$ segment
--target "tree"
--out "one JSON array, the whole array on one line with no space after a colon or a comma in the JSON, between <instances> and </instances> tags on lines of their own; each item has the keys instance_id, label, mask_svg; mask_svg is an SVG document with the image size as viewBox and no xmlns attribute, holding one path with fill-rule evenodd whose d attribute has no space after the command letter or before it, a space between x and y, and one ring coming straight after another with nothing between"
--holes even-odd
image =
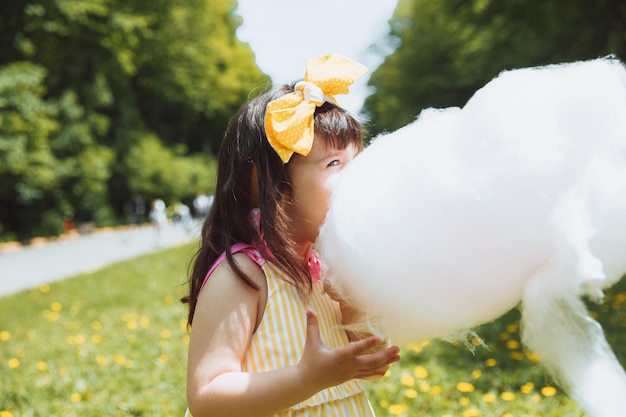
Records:
<instances>
[{"instance_id":1,"label":"tree","mask_svg":"<svg viewBox=\"0 0 626 417\"><path fill-rule=\"evenodd\" d=\"M258 86L267 86L269 78L256 67L249 45L238 42L235 32L242 19L235 15L236 0L190 0L183 2L167 0L39 0L33 1L5 0L0 7L0 198L0 240L29 237L35 234L52 234L60 231L63 217L72 217L78 222L94 221L98 224L115 224L122 216L124 207L132 194L150 189L155 194L179 200L192 196L200 189L206 192L212 187L205 179L212 178L215 167L210 158L199 156L215 154L230 117ZM154 184L138 182L138 177L148 182L152 178L136 174L172 163L176 169L162 169L163 180ZM147 159L136 151L146 147L147 137L155 156L164 160Z\"/></svg>"},{"instance_id":2,"label":"tree","mask_svg":"<svg viewBox=\"0 0 626 417\"><path fill-rule=\"evenodd\" d=\"M398 47L372 75L369 82L377 91L365 101L365 113L370 117L374 133L396 129L412 121L424 108L462 106L475 91L503 70L595 58L611 54L626 59L626 3L613 0L600 0L592 2L584 0L514 0L505 2L494 0L401 0L390 24L390 37Z\"/></svg>"}]
</instances>

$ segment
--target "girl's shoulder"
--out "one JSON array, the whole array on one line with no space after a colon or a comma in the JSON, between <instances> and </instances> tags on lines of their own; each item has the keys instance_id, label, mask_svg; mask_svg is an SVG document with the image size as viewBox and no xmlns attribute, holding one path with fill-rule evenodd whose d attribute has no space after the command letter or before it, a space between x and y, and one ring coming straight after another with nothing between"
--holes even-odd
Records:
<instances>
[{"instance_id":1,"label":"girl's shoulder","mask_svg":"<svg viewBox=\"0 0 626 417\"><path fill-rule=\"evenodd\" d=\"M244 255L253 262L260 267L263 267L267 261L266 260L261 253L261 251L253 245L249 244L242 243L238 243L231 246L230 251L231 255L236 256L234 255L240 254ZM210 276L214 272L216 268L226 260L226 252L223 252L213 264L207 273L202 284L200 291L201 292ZM236 259L240 257L237 256Z\"/></svg>"}]
</instances>

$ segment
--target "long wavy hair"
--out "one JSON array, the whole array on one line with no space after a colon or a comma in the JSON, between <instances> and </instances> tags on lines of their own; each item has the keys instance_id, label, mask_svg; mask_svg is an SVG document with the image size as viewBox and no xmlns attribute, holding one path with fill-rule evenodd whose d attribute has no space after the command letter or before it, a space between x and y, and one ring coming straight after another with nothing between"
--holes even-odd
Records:
<instances>
[{"instance_id":1,"label":"long wavy hair","mask_svg":"<svg viewBox=\"0 0 626 417\"><path fill-rule=\"evenodd\" d=\"M188 294L181 301L189 304L188 326L192 324L196 303L202 284L209 269L222 253L226 253L226 259L232 269L243 282L258 291L258 286L237 266L231 253L231 246L237 243L247 243L262 248L259 234L250 217L251 209L260 208L260 226L265 243L273 255L272 262L278 265L290 278L292 283L308 292L313 284L306 262L295 250L295 243L290 226L292 222L287 207L292 203L293 189L286 169L289 163L284 164L268 142L264 128L266 107L269 102L294 91L294 84L277 87L253 99L240 108L228 125L221 145L214 202L202 228L200 247L192 260ZM314 121L315 140L321 139L334 148L343 149L351 145L363 149L363 127L349 112L334 104L327 102L315 110Z\"/></svg>"}]
</instances>

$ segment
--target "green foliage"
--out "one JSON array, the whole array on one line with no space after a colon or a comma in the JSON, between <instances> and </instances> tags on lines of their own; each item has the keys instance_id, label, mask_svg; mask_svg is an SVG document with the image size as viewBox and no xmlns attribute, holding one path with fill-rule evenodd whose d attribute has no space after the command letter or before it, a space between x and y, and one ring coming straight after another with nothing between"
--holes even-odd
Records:
<instances>
[{"instance_id":1,"label":"green foliage","mask_svg":"<svg viewBox=\"0 0 626 417\"><path fill-rule=\"evenodd\" d=\"M249 98L249 92L268 84L268 78L258 70L250 47L237 41L235 32L242 19L235 15L236 0L209 0L130 2L122 0L39 0L35 2L8 0L0 6L0 193L0 240L59 233L63 219L71 217L77 222L95 222L101 225L117 223L123 216L123 209L135 191L175 200L187 199L198 191L210 191L214 185L214 159L227 123L238 107Z\"/></svg>"},{"instance_id":2,"label":"green foliage","mask_svg":"<svg viewBox=\"0 0 626 417\"><path fill-rule=\"evenodd\" d=\"M43 192L51 190L56 184L54 170L56 161L50 148L49 137L60 127L54 119L55 113L53 107L42 98L46 88L42 85L45 74L45 69L27 62L17 62L0 68L0 155L3 162L0 166L0 189L4 193L11 191L15 192L17 203L29 203L41 196Z\"/></svg>"},{"instance_id":3,"label":"green foliage","mask_svg":"<svg viewBox=\"0 0 626 417\"><path fill-rule=\"evenodd\" d=\"M45 88L43 84L46 69L28 62L16 62L0 68L0 162L0 221L3 225L3 235L11 238L19 231L19 227L36 220L41 211L32 207L45 201L52 196L59 183L59 179L56 173L58 161L53 152L50 141L51 136L61 128L56 120L56 107L44 99ZM57 234L57 229L49 227L48 219L55 216L52 212L48 214L38 223L40 229ZM10 217L17 217L23 223L16 228L11 228Z\"/></svg>"},{"instance_id":4,"label":"green foliage","mask_svg":"<svg viewBox=\"0 0 626 417\"><path fill-rule=\"evenodd\" d=\"M179 147L178 149L165 147L154 135L146 133L142 135L137 144L130 148L123 163L127 171L123 174L128 180L128 185L131 191L144 196L150 200L157 197L169 202L177 201L177 199L192 200L197 192L213 193L217 170L216 161L199 155L192 157L184 157L184 147Z\"/></svg>"},{"instance_id":5,"label":"green foliage","mask_svg":"<svg viewBox=\"0 0 626 417\"><path fill-rule=\"evenodd\" d=\"M36 416L182 416L185 409L185 379L188 336L186 329L186 308L177 301L184 294L187 268L196 244L190 244L115 264L99 271L57 282L0 299L0 415L17 417ZM467 348L438 341L409 345L403 348L400 362L392 366L387 376L376 382L367 382L368 395L378 416L503 416L582 417L584 413L546 375L534 355L520 344L518 311L514 310L503 317L476 330L489 349L477 346L474 355ZM610 290L603 305L590 305L593 314L602 324L621 364L626 363L626 279Z\"/></svg>"},{"instance_id":6,"label":"green foliage","mask_svg":"<svg viewBox=\"0 0 626 417\"><path fill-rule=\"evenodd\" d=\"M462 106L474 92L503 70L596 58L610 54L626 59L626 3L607 0L590 2L583 0L566 1L560 0L520 0L505 2L493 0L473 0L469 1L451 0L401 0L390 25L390 42L398 47L372 75L369 83L376 88L376 94L366 99L365 110L371 119L374 133L394 130L412 121L424 108Z\"/></svg>"}]
</instances>

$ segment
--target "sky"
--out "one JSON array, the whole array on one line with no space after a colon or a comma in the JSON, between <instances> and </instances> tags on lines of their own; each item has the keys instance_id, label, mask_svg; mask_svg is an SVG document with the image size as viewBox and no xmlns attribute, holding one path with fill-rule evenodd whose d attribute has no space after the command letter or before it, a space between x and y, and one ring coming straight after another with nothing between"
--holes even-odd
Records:
<instances>
[{"instance_id":1,"label":"sky","mask_svg":"<svg viewBox=\"0 0 626 417\"><path fill-rule=\"evenodd\" d=\"M371 74L384 59L384 48L374 48L375 43L382 47L382 42L389 32L388 22L397 4L397 0L238 0L237 14L243 18L243 25L237 30L237 35L240 40L249 44L256 57L256 63L262 71L270 76L275 84L288 83L304 78L307 59L333 53L341 54L366 66L369 71L351 87L350 94L337 96L338 103L357 116L368 93L367 82Z\"/></svg>"}]
</instances>

